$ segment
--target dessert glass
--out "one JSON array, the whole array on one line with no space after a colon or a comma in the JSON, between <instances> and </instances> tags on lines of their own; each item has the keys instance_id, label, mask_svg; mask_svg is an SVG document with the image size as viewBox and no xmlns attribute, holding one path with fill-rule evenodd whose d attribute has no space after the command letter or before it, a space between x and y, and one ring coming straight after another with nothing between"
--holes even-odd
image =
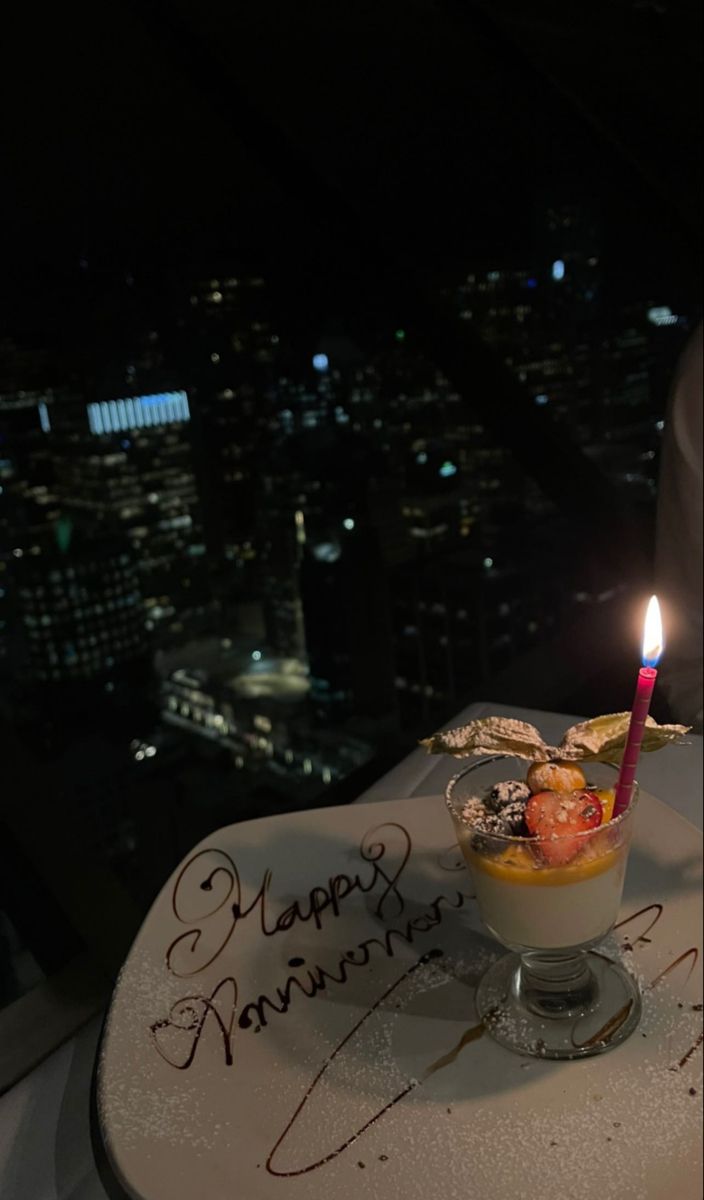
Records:
<instances>
[{"instance_id":1,"label":"dessert glass","mask_svg":"<svg viewBox=\"0 0 704 1200\"><path fill-rule=\"evenodd\" d=\"M446 799L460 847L470 872L482 920L491 934L512 952L490 966L477 987L477 1010L491 1036L510 1050L543 1058L572 1059L598 1054L621 1043L634 1031L640 1018L641 1002L637 982L623 966L595 948L613 928L619 909L638 793L637 783L628 809L620 816L593 830L567 834L564 865L549 865L541 860L541 839L486 833L476 830L462 814L470 797L482 797L499 781L525 778L527 763L508 756L500 755L479 760L453 777L446 790ZM617 770L605 763L581 763L590 788L614 788ZM552 838L549 857L560 859L559 839Z\"/></svg>"}]
</instances>

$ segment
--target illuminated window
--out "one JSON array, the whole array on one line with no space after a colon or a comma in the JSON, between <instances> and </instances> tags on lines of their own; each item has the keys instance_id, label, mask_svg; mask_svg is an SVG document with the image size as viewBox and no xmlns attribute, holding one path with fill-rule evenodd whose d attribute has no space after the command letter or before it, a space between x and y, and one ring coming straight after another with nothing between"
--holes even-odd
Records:
<instances>
[{"instance_id":1,"label":"illuminated window","mask_svg":"<svg viewBox=\"0 0 704 1200\"><path fill-rule=\"evenodd\" d=\"M171 424L190 420L190 413L186 391L177 391L166 393L148 394L143 396L119 399L115 401L92 403L87 406L89 430L96 435L164 424ZM109 460L105 459L106 465L110 465Z\"/></svg>"},{"instance_id":2,"label":"illuminated window","mask_svg":"<svg viewBox=\"0 0 704 1200\"><path fill-rule=\"evenodd\" d=\"M676 324L678 319L672 312L669 306L658 306L648 309L647 318L650 323L659 326Z\"/></svg>"}]
</instances>

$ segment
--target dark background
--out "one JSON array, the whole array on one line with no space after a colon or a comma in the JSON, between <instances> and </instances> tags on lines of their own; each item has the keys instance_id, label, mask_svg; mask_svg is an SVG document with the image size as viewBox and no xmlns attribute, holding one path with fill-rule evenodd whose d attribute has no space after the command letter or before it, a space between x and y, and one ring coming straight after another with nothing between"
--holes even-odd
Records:
<instances>
[{"instance_id":1,"label":"dark background","mask_svg":"<svg viewBox=\"0 0 704 1200\"><path fill-rule=\"evenodd\" d=\"M691 294L699 275L701 170L698 77L701 11L697 4L532 5L439 2L364 4L342 9L324 4L191 5L150 3L41 12L31 5L13 18L15 38L7 44L3 210L4 301L12 324L37 334L75 309L80 288L79 261L85 259L97 276L131 268L159 289L178 254L228 247L276 259L294 296L324 303L331 282L321 263L326 234L354 223L370 254L401 261L429 277L490 246L517 253L530 235L533 195L558 183L608 204L607 247L619 263L610 285L628 295L659 276ZM340 268L350 268L340 245Z\"/></svg>"}]
</instances>

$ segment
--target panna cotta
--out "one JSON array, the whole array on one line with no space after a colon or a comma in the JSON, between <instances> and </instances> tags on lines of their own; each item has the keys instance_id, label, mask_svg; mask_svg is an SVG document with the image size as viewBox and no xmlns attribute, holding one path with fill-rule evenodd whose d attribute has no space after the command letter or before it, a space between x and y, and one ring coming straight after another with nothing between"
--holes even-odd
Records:
<instances>
[{"instance_id":1,"label":"panna cotta","mask_svg":"<svg viewBox=\"0 0 704 1200\"><path fill-rule=\"evenodd\" d=\"M460 845L471 874L481 917L490 932L505 945L513 949L551 950L585 946L601 941L614 924L620 907L627 857L627 846L605 846L602 852L592 842L574 862L560 866L547 866L538 862L531 848L512 844L495 855L472 846L477 837L468 833L460 837Z\"/></svg>"},{"instance_id":2,"label":"panna cotta","mask_svg":"<svg viewBox=\"0 0 704 1200\"><path fill-rule=\"evenodd\" d=\"M461 850L469 868L482 921L497 940L513 950L555 951L590 947L603 939L616 921L622 894L629 846L621 820L612 820L614 790L587 785L585 776L576 764L549 764L542 770L531 769L526 780L507 778L496 780L482 793L468 795L461 804L447 797Z\"/></svg>"}]
</instances>

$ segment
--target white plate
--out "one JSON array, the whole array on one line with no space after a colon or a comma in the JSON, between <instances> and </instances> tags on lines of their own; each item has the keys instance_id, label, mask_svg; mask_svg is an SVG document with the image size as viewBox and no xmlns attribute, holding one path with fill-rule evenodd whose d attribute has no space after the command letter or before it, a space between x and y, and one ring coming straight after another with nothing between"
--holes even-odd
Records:
<instances>
[{"instance_id":1,"label":"white plate","mask_svg":"<svg viewBox=\"0 0 704 1200\"><path fill-rule=\"evenodd\" d=\"M649 983L680 956L701 947L701 835L652 796L642 795L621 916L652 906L620 929L613 940L644 984L644 1015L639 1029L621 1048L578 1063L550 1063L511 1055L485 1036L473 1037L453 1058L451 1053L475 1024L473 985L500 948L482 931L442 798L432 797L298 813L229 826L202 842L162 890L136 940L116 986L102 1044L98 1081L99 1125L111 1168L128 1196L146 1200L250 1200L382 1197L388 1200L503 1200L518 1193L547 1200L701 1199L701 962L692 951L649 991Z\"/></svg>"}]
</instances>

